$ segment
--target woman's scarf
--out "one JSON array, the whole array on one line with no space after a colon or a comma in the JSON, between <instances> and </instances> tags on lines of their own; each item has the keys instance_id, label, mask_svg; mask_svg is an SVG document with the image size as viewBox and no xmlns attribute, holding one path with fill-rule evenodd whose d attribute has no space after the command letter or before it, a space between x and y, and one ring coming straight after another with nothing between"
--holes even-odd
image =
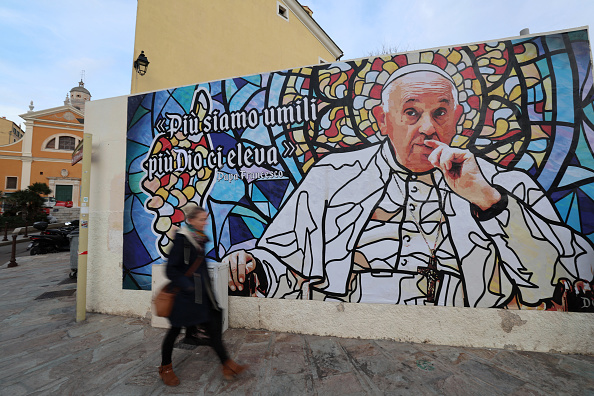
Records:
<instances>
[{"instance_id":1,"label":"woman's scarf","mask_svg":"<svg viewBox=\"0 0 594 396\"><path fill-rule=\"evenodd\" d=\"M204 255L204 247L206 243L209 239L203 232L196 229L189 224L185 222L182 226L182 232L190 241L194 245L198 251L199 255Z\"/></svg>"}]
</instances>

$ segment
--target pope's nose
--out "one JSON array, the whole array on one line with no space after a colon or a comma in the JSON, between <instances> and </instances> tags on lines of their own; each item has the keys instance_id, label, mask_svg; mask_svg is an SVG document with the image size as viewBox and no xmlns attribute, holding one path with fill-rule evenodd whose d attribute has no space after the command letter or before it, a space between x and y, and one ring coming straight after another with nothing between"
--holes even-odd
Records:
<instances>
[{"instance_id":1,"label":"pope's nose","mask_svg":"<svg viewBox=\"0 0 594 396\"><path fill-rule=\"evenodd\" d=\"M434 125L430 116L426 111L421 117L419 120L419 126L418 130L420 133L425 135L429 137L429 136L433 136L436 132Z\"/></svg>"}]
</instances>

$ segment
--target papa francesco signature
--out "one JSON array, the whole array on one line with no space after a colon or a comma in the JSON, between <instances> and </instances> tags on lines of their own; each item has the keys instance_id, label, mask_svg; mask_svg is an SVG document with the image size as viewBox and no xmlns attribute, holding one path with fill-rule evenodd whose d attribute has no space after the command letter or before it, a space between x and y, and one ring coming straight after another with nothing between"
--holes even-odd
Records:
<instances>
[{"instance_id":1,"label":"papa francesco signature","mask_svg":"<svg viewBox=\"0 0 594 396\"><path fill-rule=\"evenodd\" d=\"M216 180L219 181L226 181L230 182L241 179L249 181L259 179L279 179L285 176L283 171L274 171L252 172L241 171L237 174L218 173Z\"/></svg>"}]
</instances>

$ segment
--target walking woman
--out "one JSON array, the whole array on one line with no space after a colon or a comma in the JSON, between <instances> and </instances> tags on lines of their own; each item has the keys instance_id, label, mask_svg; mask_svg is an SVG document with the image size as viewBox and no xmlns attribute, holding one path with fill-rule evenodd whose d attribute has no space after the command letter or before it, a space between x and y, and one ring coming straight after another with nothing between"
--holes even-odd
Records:
<instances>
[{"instance_id":1,"label":"walking woman","mask_svg":"<svg viewBox=\"0 0 594 396\"><path fill-rule=\"evenodd\" d=\"M205 243L209 240L203 232L208 218L208 212L197 206L186 213L186 222L177 233L169 257L167 265L167 276L171 281L173 287L179 290L175 298L172 312L169 318L171 326L164 339L162 346L162 362L159 368L159 374L165 384L169 386L177 386L180 382L172 369L172 354L175 341L183 327L187 328L185 342L197 345L202 344L197 333L197 325L203 325L210 339L210 342L222 364L222 371L225 379L232 379L248 367L237 364L230 359L222 342L222 314L214 296L211 281L204 258L205 252Z\"/></svg>"}]
</instances>

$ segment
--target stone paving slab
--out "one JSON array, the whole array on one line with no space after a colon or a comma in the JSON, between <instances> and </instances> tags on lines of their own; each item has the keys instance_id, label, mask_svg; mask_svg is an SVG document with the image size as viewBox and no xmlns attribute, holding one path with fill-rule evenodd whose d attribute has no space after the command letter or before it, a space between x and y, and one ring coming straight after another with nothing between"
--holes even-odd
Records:
<instances>
[{"instance_id":1,"label":"stone paving slab","mask_svg":"<svg viewBox=\"0 0 594 396\"><path fill-rule=\"evenodd\" d=\"M157 370L160 360L160 345L166 330L151 328L149 318L134 318L88 313L86 322L75 323L75 295L36 300L42 293L76 289L76 284L63 282L68 276L69 253L65 253L19 258L17 268L0 267L0 395L319 395L594 395L594 356L587 356L400 343L384 340L347 339L272 332L264 330L229 329L223 337L232 357L239 362L251 364L249 370L234 381L225 381L222 377L215 353L206 346L174 349L174 366L182 385L168 389L158 378Z\"/></svg>"}]
</instances>

